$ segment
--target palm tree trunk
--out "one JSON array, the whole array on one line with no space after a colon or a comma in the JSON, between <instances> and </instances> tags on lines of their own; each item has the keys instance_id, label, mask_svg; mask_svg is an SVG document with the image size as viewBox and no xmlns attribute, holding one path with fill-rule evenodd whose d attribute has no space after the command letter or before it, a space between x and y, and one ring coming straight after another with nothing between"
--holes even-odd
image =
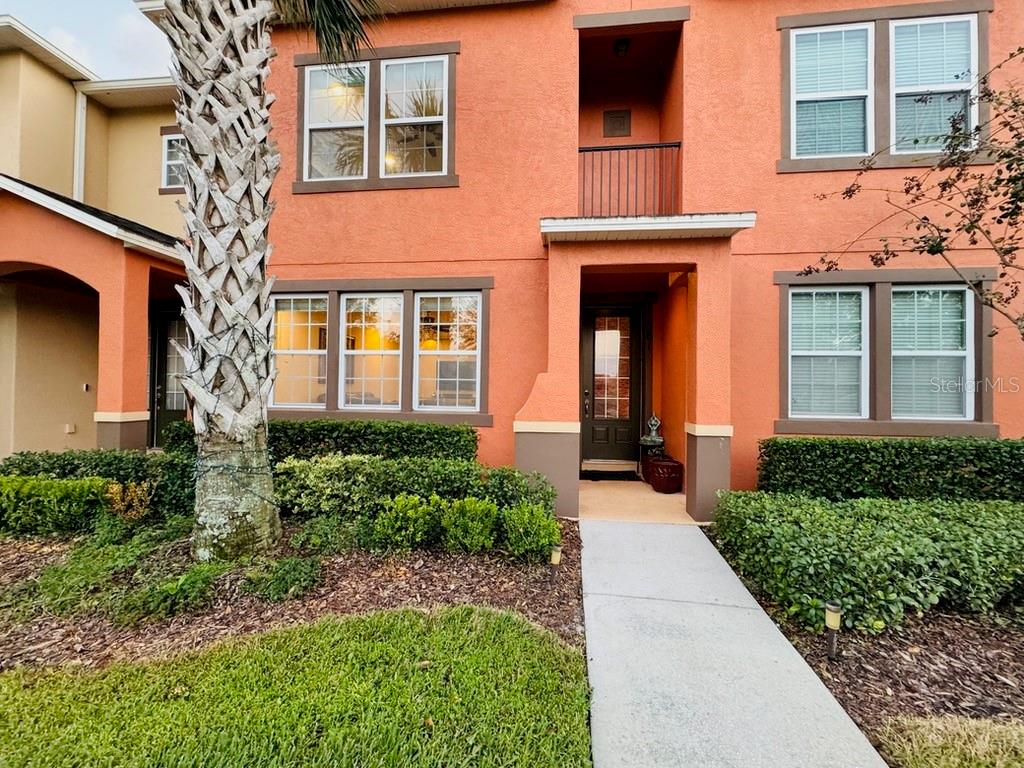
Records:
<instances>
[{"instance_id":1,"label":"palm tree trunk","mask_svg":"<svg viewBox=\"0 0 1024 768\"><path fill-rule=\"evenodd\" d=\"M272 307L270 297L268 225L273 207L268 199L281 157L269 138L271 97L266 88L271 57L270 24L275 10L270 0L167 0L163 25L176 56L175 80L181 94L176 115L188 146L185 220L190 242L178 249L186 269L189 287L179 287L189 334L188 349L175 344L186 363L183 385L190 402L198 447L194 552L199 561L266 551L280 539L280 527L267 451L267 398L275 375L271 344Z\"/></svg>"}]
</instances>

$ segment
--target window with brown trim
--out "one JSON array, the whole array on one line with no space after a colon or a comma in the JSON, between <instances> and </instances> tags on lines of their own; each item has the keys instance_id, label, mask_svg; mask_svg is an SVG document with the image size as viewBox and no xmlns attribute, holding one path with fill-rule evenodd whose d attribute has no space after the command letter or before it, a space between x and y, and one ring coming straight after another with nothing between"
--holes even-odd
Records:
<instances>
[{"instance_id":1,"label":"window with brown trim","mask_svg":"<svg viewBox=\"0 0 1024 768\"><path fill-rule=\"evenodd\" d=\"M987 118L986 106L977 102L977 77L988 69L988 16L993 0L949 0L896 6L780 17L782 60L782 144L778 172L793 172L856 169L870 156L877 167L912 167L935 156L954 116L964 113L968 127L984 126Z\"/></svg>"},{"instance_id":2,"label":"window with brown trim","mask_svg":"<svg viewBox=\"0 0 1024 768\"><path fill-rule=\"evenodd\" d=\"M279 374L271 398L271 412L274 417L396 418L489 426L487 377L490 278L399 278L376 280L279 281L275 295L275 347Z\"/></svg>"},{"instance_id":3,"label":"window with brown trim","mask_svg":"<svg viewBox=\"0 0 1024 768\"><path fill-rule=\"evenodd\" d=\"M297 178L292 191L300 193L402 188L450 187L459 185L455 169L455 58L459 48L458 42L377 49L364 52L365 60L343 64L322 63L316 56L300 55L295 60L298 71L298 119Z\"/></svg>"},{"instance_id":4,"label":"window with brown trim","mask_svg":"<svg viewBox=\"0 0 1024 768\"><path fill-rule=\"evenodd\" d=\"M774 431L785 434L920 435L996 435L999 429L992 423L991 311L981 306L972 289L951 270L857 270L806 276L795 273L775 273L780 290L780 416ZM971 269L972 278L980 284L993 280L992 270Z\"/></svg>"},{"instance_id":5,"label":"window with brown trim","mask_svg":"<svg viewBox=\"0 0 1024 768\"><path fill-rule=\"evenodd\" d=\"M186 177L185 156L187 149L185 145L185 139L178 126L166 126L160 128L161 146L161 168L159 194L164 195L175 195L184 194Z\"/></svg>"}]
</instances>

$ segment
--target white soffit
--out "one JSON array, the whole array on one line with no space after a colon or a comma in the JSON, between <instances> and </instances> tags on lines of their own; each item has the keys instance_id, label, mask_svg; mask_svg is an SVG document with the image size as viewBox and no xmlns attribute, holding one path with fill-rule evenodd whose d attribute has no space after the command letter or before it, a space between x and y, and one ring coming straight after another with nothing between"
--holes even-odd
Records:
<instances>
[{"instance_id":1,"label":"white soffit","mask_svg":"<svg viewBox=\"0 0 1024 768\"><path fill-rule=\"evenodd\" d=\"M599 241L668 239L688 239L730 237L742 230L752 228L756 222L756 213L751 212L723 213L685 214L671 216L550 218L541 219L540 226L542 237L545 243Z\"/></svg>"},{"instance_id":2,"label":"white soffit","mask_svg":"<svg viewBox=\"0 0 1024 768\"><path fill-rule=\"evenodd\" d=\"M117 109L152 107L172 107L178 95L177 89L170 77L96 81L80 84L78 90L108 108Z\"/></svg>"}]
</instances>

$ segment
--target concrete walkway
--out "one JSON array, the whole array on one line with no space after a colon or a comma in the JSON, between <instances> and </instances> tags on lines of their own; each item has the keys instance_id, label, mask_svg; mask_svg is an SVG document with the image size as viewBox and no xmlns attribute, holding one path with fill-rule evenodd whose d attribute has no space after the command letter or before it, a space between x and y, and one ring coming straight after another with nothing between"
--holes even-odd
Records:
<instances>
[{"instance_id":1,"label":"concrete walkway","mask_svg":"<svg viewBox=\"0 0 1024 768\"><path fill-rule=\"evenodd\" d=\"M595 768L884 768L884 762L809 667L762 610L699 528L691 526L582 520L583 588L589 677L593 691L591 719Z\"/></svg>"}]
</instances>

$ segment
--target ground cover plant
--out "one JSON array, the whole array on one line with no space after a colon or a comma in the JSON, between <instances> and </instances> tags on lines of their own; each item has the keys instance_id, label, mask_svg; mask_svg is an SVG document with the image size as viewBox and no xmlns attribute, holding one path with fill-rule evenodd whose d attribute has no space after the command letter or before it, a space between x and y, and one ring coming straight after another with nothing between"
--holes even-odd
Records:
<instances>
[{"instance_id":1,"label":"ground cover plant","mask_svg":"<svg viewBox=\"0 0 1024 768\"><path fill-rule=\"evenodd\" d=\"M479 766L540 765L589 766L588 691L583 655L515 615L464 606L427 613L407 610L346 619L329 619L157 663L116 665L98 672L14 670L0 675L0 729L6 734L0 746L0 762L13 768L38 765L60 768L90 764L114 767L139 765L280 766Z\"/></svg>"}]
</instances>

